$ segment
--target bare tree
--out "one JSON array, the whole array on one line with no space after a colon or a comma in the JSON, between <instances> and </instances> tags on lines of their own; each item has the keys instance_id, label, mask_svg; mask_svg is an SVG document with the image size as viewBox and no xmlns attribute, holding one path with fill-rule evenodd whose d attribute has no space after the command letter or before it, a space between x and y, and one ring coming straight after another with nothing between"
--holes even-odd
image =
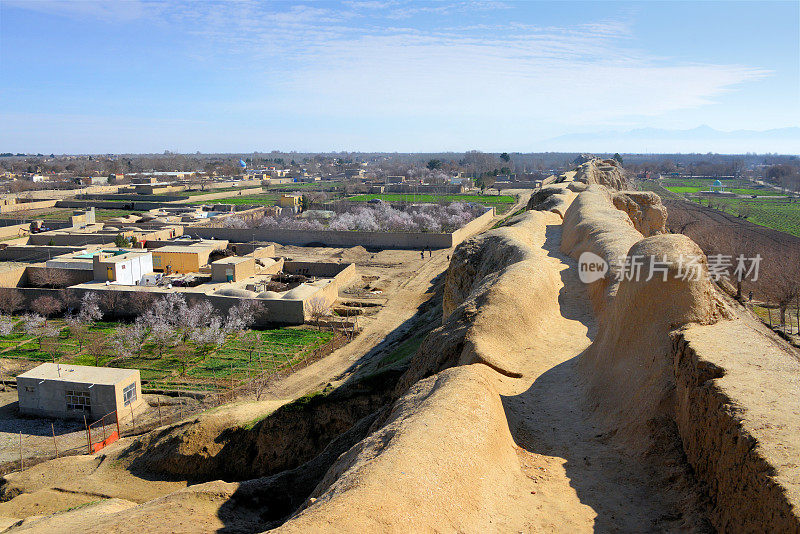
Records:
<instances>
[{"instance_id":1,"label":"bare tree","mask_svg":"<svg viewBox=\"0 0 800 534\"><path fill-rule=\"evenodd\" d=\"M151 308L157 297L152 293L144 291L138 291L129 297L129 308L132 313L138 316L144 314L147 310Z\"/></svg>"},{"instance_id":2,"label":"bare tree","mask_svg":"<svg viewBox=\"0 0 800 534\"><path fill-rule=\"evenodd\" d=\"M31 305L33 311L45 317L48 317L61 311L64 309L64 302L58 298L48 295L44 295L34 300Z\"/></svg>"},{"instance_id":3,"label":"bare tree","mask_svg":"<svg viewBox=\"0 0 800 534\"><path fill-rule=\"evenodd\" d=\"M741 218L748 219L752 214L752 208L749 202L740 202L736 204L736 215Z\"/></svg>"},{"instance_id":4,"label":"bare tree","mask_svg":"<svg viewBox=\"0 0 800 534\"><path fill-rule=\"evenodd\" d=\"M100 299L97 293L93 291L85 293L81 301L80 310L78 314L68 314L65 320L69 327L70 334L78 341L79 347L79 351L83 351L84 346L87 342L90 343L96 340L96 336L91 332L91 328L97 320L101 319L103 315L99 306Z\"/></svg>"},{"instance_id":5,"label":"bare tree","mask_svg":"<svg viewBox=\"0 0 800 534\"><path fill-rule=\"evenodd\" d=\"M79 352L83 351L84 344L89 340L89 329L87 324L81 319L79 315L70 314L65 317L65 321L69 328L69 333L78 343Z\"/></svg>"},{"instance_id":6,"label":"bare tree","mask_svg":"<svg viewBox=\"0 0 800 534\"><path fill-rule=\"evenodd\" d=\"M323 297L318 296L309 300L307 304L308 312L310 316L316 323L318 327L321 331L321 318L331 315L331 304Z\"/></svg>"},{"instance_id":7,"label":"bare tree","mask_svg":"<svg viewBox=\"0 0 800 534\"><path fill-rule=\"evenodd\" d=\"M246 336L243 341L243 346L248 353L249 360L248 363L252 364L254 354L263 343L262 340L261 333L256 332L249 336Z\"/></svg>"},{"instance_id":8,"label":"bare tree","mask_svg":"<svg viewBox=\"0 0 800 534\"><path fill-rule=\"evenodd\" d=\"M188 365L197 350L186 343L179 343L174 350L174 355L178 360L181 364L181 376L186 376L187 370Z\"/></svg>"},{"instance_id":9,"label":"bare tree","mask_svg":"<svg viewBox=\"0 0 800 534\"><path fill-rule=\"evenodd\" d=\"M103 290L99 299L98 304L105 315L112 317L118 317L122 308L123 294L115 290Z\"/></svg>"},{"instance_id":10,"label":"bare tree","mask_svg":"<svg viewBox=\"0 0 800 534\"><path fill-rule=\"evenodd\" d=\"M59 339L60 335L60 329L51 323L46 323L40 327L38 339L39 349L43 352L50 354L52 358L53 362L56 362L57 356L61 356Z\"/></svg>"},{"instance_id":11,"label":"bare tree","mask_svg":"<svg viewBox=\"0 0 800 534\"><path fill-rule=\"evenodd\" d=\"M705 245L706 254L719 254L731 257L731 265L726 276L736 285L736 299L741 301L743 297L743 283L747 281L754 282L758 275L757 271L750 272L753 262L760 261L758 257L758 247L746 237L733 232L715 233L706 228L699 231L708 230L703 234L705 238L701 240Z\"/></svg>"},{"instance_id":12,"label":"bare tree","mask_svg":"<svg viewBox=\"0 0 800 534\"><path fill-rule=\"evenodd\" d=\"M45 267L45 268L33 270L29 276L29 281L31 285L39 287L56 288L64 288L70 284L70 277L64 270Z\"/></svg>"},{"instance_id":13,"label":"bare tree","mask_svg":"<svg viewBox=\"0 0 800 534\"><path fill-rule=\"evenodd\" d=\"M795 257L788 255L780 255L776 254L766 258L766 261L775 262L777 267L773 266L773 268L768 271L770 295L778 305L780 312L780 320L785 329L786 321L786 309L800 298L800 265Z\"/></svg>"},{"instance_id":14,"label":"bare tree","mask_svg":"<svg viewBox=\"0 0 800 534\"><path fill-rule=\"evenodd\" d=\"M95 366L100 366L100 359L108 354L109 350L108 341L105 335L104 334L97 332L90 334L87 344L87 353L95 358Z\"/></svg>"},{"instance_id":15,"label":"bare tree","mask_svg":"<svg viewBox=\"0 0 800 534\"><path fill-rule=\"evenodd\" d=\"M25 299L21 292L12 288L0 288L0 311L7 314L12 314L22 309Z\"/></svg>"}]
</instances>

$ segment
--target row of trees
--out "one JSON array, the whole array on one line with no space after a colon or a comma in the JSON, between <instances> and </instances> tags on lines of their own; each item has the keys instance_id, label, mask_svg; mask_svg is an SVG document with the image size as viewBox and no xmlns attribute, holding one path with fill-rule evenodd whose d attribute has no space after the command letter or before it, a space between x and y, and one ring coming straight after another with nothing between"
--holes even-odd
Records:
<instances>
[{"instance_id":1,"label":"row of trees","mask_svg":"<svg viewBox=\"0 0 800 534\"><path fill-rule=\"evenodd\" d=\"M752 291L755 299L776 305L780 313L781 324L785 324L787 311L792 306L800 306L800 264L797 260L800 247L796 237L746 223L728 215L712 212L702 206L665 195L663 201L669 212L667 224L670 231L686 235L698 244L707 256L722 254L735 259L739 257L752 258L760 257L757 273L743 278L734 274L732 265L728 278L736 286L737 298L742 299Z\"/></svg>"},{"instance_id":2,"label":"row of trees","mask_svg":"<svg viewBox=\"0 0 800 534\"><path fill-rule=\"evenodd\" d=\"M274 217L268 216L248 221L238 217L227 217L222 223L225 227L245 229L254 227L299 230L320 231L324 230L357 231L429 232L454 231L485 212L484 206L454 202L446 205L432 204L417 206L409 206L405 209L398 209L387 203L351 206L347 211L337 214L325 223L319 220L290 217Z\"/></svg>"},{"instance_id":3,"label":"row of trees","mask_svg":"<svg viewBox=\"0 0 800 534\"><path fill-rule=\"evenodd\" d=\"M69 336L77 342L79 352L93 355L97 366L102 357L109 355L119 358L135 356L142 357L146 354L155 359L160 359L169 351L174 351L182 363L182 374L186 372L186 364L192 357L201 358L227 341L251 327L256 321L265 319L266 309L256 301L245 300L230 308L225 316L218 315L211 304L204 300L189 304L180 293L171 293L152 301L151 305L130 324L117 327L110 337L91 328L105 316L101 308L102 300L98 292L88 292L83 296L77 309L70 309L65 316ZM35 337L40 350L57 355L62 329L48 319L54 311L52 302L49 308L40 310L51 313L30 312L17 319L6 313L0 313L0 335L8 335L17 330ZM54 297L42 297L56 301Z\"/></svg>"},{"instance_id":4,"label":"row of trees","mask_svg":"<svg viewBox=\"0 0 800 534\"><path fill-rule=\"evenodd\" d=\"M765 177L767 181L785 189L789 191L800 192L800 165L781 164L769 167L765 173Z\"/></svg>"},{"instance_id":5,"label":"row of trees","mask_svg":"<svg viewBox=\"0 0 800 534\"><path fill-rule=\"evenodd\" d=\"M224 343L231 337L235 337L252 326L257 320L265 317L266 311L261 304L250 300L245 300L230 308L224 317L217 315L211 303L204 300L189 305L180 293L170 293L154 302L153 306L129 325L117 328L111 339L111 346L115 354L121 357L142 356L145 348L149 348L150 357L161 359L168 350L174 350L182 363L182 374L185 374L187 361L193 355L200 359Z\"/></svg>"}]
</instances>

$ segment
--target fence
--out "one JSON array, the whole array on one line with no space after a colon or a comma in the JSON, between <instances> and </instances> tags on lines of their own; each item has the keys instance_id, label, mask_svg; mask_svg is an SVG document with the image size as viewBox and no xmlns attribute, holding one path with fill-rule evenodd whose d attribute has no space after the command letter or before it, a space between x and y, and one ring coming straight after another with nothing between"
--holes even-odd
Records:
<instances>
[{"instance_id":1,"label":"fence","mask_svg":"<svg viewBox=\"0 0 800 534\"><path fill-rule=\"evenodd\" d=\"M118 414L116 410L102 416L98 421L88 424L84 415L84 423L86 427L88 448L87 453L94 453L115 442L120 438L120 428ZM99 437L102 432L103 439L99 441L94 441ZM107 432L107 427L110 427L110 432ZM102 427L102 431L98 430Z\"/></svg>"},{"instance_id":2,"label":"fence","mask_svg":"<svg viewBox=\"0 0 800 534\"><path fill-rule=\"evenodd\" d=\"M26 469L42 462L65 456L83 454L93 454L122 438L140 435L165 425L176 423L191 415L197 414L244 397L253 397L258 400L276 383L290 374L308 366L333 351L346 344L358 331L352 324L349 328L337 329L330 341L302 354L302 359L290 358L270 368L265 368L262 356L253 360L258 364L248 376L239 380L217 379L212 382L213 389L203 394L196 392L186 392L177 399L172 398L178 391L170 391L170 395L156 394L155 406L143 413L112 411L94 422L84 421L83 425L78 424L71 430L57 434L53 422L48 423L51 430L46 437L39 428L39 434L24 434L21 430L16 441L0 448L0 452L18 452L18 459L0 463L0 476ZM51 447L46 444L51 437L52 441ZM62 426L69 423L55 421Z\"/></svg>"},{"instance_id":3,"label":"fence","mask_svg":"<svg viewBox=\"0 0 800 534\"><path fill-rule=\"evenodd\" d=\"M30 468L39 463L61 457L87 453L87 442L85 429L76 427L75 431L70 432L60 435L56 433L53 423L50 422L50 436L26 434L21 431L17 433L18 438L0 449L0 453L10 453L18 458L13 460L8 460L0 464L0 476ZM50 440L50 447L46 444Z\"/></svg>"}]
</instances>

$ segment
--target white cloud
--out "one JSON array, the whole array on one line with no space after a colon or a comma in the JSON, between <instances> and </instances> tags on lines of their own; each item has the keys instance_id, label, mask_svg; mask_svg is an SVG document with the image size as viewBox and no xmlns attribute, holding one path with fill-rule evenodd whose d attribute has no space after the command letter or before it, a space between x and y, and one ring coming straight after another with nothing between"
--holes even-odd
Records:
<instances>
[{"instance_id":1,"label":"white cloud","mask_svg":"<svg viewBox=\"0 0 800 534\"><path fill-rule=\"evenodd\" d=\"M3 0L3 6L24 9L37 12L79 19L95 19L105 22L126 22L151 16L162 8L160 4L147 2L140 0L109 1L105 0L86 0L74 1L66 0Z\"/></svg>"},{"instance_id":2,"label":"white cloud","mask_svg":"<svg viewBox=\"0 0 800 534\"><path fill-rule=\"evenodd\" d=\"M308 50L303 67L288 73L284 100L279 104L307 113L341 117L354 114L387 117L403 114L446 117L456 115L485 119L511 113L520 120L545 120L570 124L594 123L620 117L660 115L679 109L695 108L712 102L715 97L739 84L766 76L767 71L736 65L671 64L624 48L617 41L622 37L614 34L599 35L589 29L579 28L575 30L523 31L498 37L481 37L455 32L426 33L402 30L383 35L373 34L334 40Z\"/></svg>"},{"instance_id":3,"label":"white cloud","mask_svg":"<svg viewBox=\"0 0 800 534\"><path fill-rule=\"evenodd\" d=\"M653 55L634 47L630 16L563 27L542 26L514 21L501 25L481 22L490 19L472 15L507 7L503 2L483 1L420 3L397 0L351 0L336 6L306 2L291 5L253 1L164 3L158 2L70 2L52 1L13 3L16 7L118 23L142 17L192 42L186 58L207 63L210 75L220 75L221 69L245 70L248 85L264 88L269 97L222 101L226 110L265 115L316 117L341 122L363 120L404 121L414 117L423 129L428 122L440 132L454 124L466 124L474 138L486 124L523 124L539 134L553 124L570 130L608 123L634 124L640 119L708 106L724 93L772 74L766 70L746 65L693 63ZM414 27L409 18L419 15L436 23Z\"/></svg>"},{"instance_id":4,"label":"white cloud","mask_svg":"<svg viewBox=\"0 0 800 534\"><path fill-rule=\"evenodd\" d=\"M335 8L304 4L280 8L255 2L204 4L174 7L164 14L169 23L204 36L208 44L203 54L241 59L251 65L251 78L270 85L270 99L239 104L263 110L279 107L284 111L333 117L361 116L386 117L409 115L446 117L456 114L481 120L508 113L522 120L582 124L644 116L652 116L703 106L740 84L769 76L769 71L741 65L696 64L655 57L630 46L632 31L626 20L606 20L565 27L544 27L513 22L506 25L477 24L473 25L442 24L431 30L393 25L399 11L440 13L448 23L447 11L481 10L504 4L492 2L413 3L396 1L354 0Z\"/></svg>"}]
</instances>

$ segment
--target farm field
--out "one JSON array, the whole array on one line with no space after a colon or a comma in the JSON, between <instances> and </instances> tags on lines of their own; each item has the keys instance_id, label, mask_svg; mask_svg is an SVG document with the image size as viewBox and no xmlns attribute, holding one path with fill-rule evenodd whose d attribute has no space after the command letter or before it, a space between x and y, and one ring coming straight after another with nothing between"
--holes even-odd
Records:
<instances>
[{"instance_id":1,"label":"farm field","mask_svg":"<svg viewBox=\"0 0 800 534\"><path fill-rule=\"evenodd\" d=\"M74 209L53 209L49 211L38 213L31 218L40 218L44 220L56 220L60 221L69 219L74 212ZM97 208L95 211L97 221L101 222L114 217L125 217L134 212L131 210L127 210L104 208ZM27 213L25 217L31 217Z\"/></svg>"},{"instance_id":2,"label":"farm field","mask_svg":"<svg viewBox=\"0 0 800 534\"><path fill-rule=\"evenodd\" d=\"M97 208L95 214L97 221L102 222L112 218L119 217L126 217L132 214L134 211L129 210L103 209Z\"/></svg>"},{"instance_id":3,"label":"farm field","mask_svg":"<svg viewBox=\"0 0 800 534\"><path fill-rule=\"evenodd\" d=\"M165 195L181 195L192 196L210 194L220 193L227 192L233 192L254 187L256 186L246 187L248 188L237 187L233 187L213 189L183 191L179 193L165 193Z\"/></svg>"},{"instance_id":4,"label":"farm field","mask_svg":"<svg viewBox=\"0 0 800 534\"><path fill-rule=\"evenodd\" d=\"M754 224L800 237L800 202L795 201L791 202L784 198L766 198L748 199L722 198L714 197L711 202L724 210L724 212L733 215L747 214L746 220ZM656 192L664 197L669 195L684 196L674 187L665 187L654 182L644 182L639 185L641 189ZM695 203L708 206L708 198L690 199ZM670 181L662 179L661 184Z\"/></svg>"},{"instance_id":5,"label":"farm field","mask_svg":"<svg viewBox=\"0 0 800 534\"><path fill-rule=\"evenodd\" d=\"M280 328L265 330L248 330L237 336L230 336L219 348L206 353L197 351L191 341L182 346L166 348L160 356L152 344L146 343L138 354L127 357L116 356L110 345L90 354L85 343L82 348L62 319L51 319L51 323L60 329L58 337L41 343L32 335L17 331L7 336L0 336L0 358L28 361L33 365L54 360L64 363L93 366L108 366L140 369L143 383L149 388L177 390L207 390L241 381L265 372L276 372L291 368L305 359L317 349L333 340L333 332L308 328ZM88 330L102 339L110 340L121 323L109 322L97 322Z\"/></svg>"},{"instance_id":6,"label":"farm field","mask_svg":"<svg viewBox=\"0 0 800 534\"><path fill-rule=\"evenodd\" d=\"M280 193L261 193L263 194L240 196L234 196L227 198L218 199L211 201L210 200L189 202L188 204L216 204L255 205L259 204L264 205L273 205L280 197Z\"/></svg>"},{"instance_id":7,"label":"farm field","mask_svg":"<svg viewBox=\"0 0 800 534\"><path fill-rule=\"evenodd\" d=\"M784 232L800 237L800 202L791 202L781 199L766 199L715 199L718 206L722 207L729 213L735 214L746 213L748 221L765 227Z\"/></svg>"},{"instance_id":8,"label":"farm field","mask_svg":"<svg viewBox=\"0 0 800 534\"><path fill-rule=\"evenodd\" d=\"M673 192L683 194L693 194L703 191L708 191L714 180L710 179L661 179L660 184L667 189ZM779 191L768 187L761 187L747 180L723 180L724 190L741 195L775 196L784 194Z\"/></svg>"},{"instance_id":9,"label":"farm field","mask_svg":"<svg viewBox=\"0 0 800 534\"><path fill-rule=\"evenodd\" d=\"M283 192L290 191L299 191L303 190L312 191L328 191L341 188L342 184L341 182L311 182L307 183L295 182L280 184L275 184L268 186L268 190L275 190Z\"/></svg>"}]
</instances>

